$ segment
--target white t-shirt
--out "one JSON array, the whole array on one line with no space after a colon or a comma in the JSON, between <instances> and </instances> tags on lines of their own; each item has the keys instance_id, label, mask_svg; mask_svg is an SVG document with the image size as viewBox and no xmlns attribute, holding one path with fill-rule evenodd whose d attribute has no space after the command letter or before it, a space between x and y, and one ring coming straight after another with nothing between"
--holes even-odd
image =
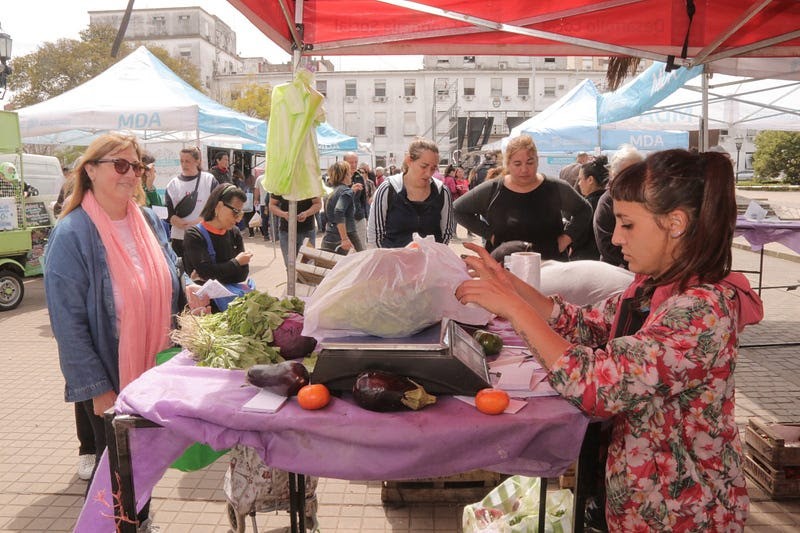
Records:
<instances>
[{"instance_id":1,"label":"white t-shirt","mask_svg":"<svg viewBox=\"0 0 800 533\"><path fill-rule=\"evenodd\" d=\"M207 172L201 172L200 177L200 182L197 188L197 201L195 207L190 215L181 220L190 221L199 219L202 211L210 195L212 189L212 185L216 180L213 175ZM182 198L189 195L194 191L196 183L195 179L185 181L180 179L180 176L176 176L171 179L166 188L166 194L171 200L173 207L177 205ZM185 230L178 228L173 225L171 228L171 239L183 240Z\"/></svg>"}]
</instances>

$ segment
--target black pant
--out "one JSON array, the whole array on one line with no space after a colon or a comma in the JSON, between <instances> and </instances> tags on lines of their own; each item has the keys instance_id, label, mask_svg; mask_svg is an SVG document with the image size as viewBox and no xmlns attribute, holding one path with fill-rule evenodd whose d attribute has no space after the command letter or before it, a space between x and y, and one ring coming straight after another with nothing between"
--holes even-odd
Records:
<instances>
[{"instance_id":1,"label":"black pant","mask_svg":"<svg viewBox=\"0 0 800 533\"><path fill-rule=\"evenodd\" d=\"M91 421L85 409L81 404L83 402L75 402L74 407L77 435L79 442L79 455L96 455L96 450L95 446L94 433Z\"/></svg>"},{"instance_id":2,"label":"black pant","mask_svg":"<svg viewBox=\"0 0 800 533\"><path fill-rule=\"evenodd\" d=\"M93 400L92 399L76 403L76 418L77 416L77 410L81 409L84 413L85 418L89 423L93 437L96 460L92 476L88 483L85 496L88 497L88 492L94 477L103 452L106 448L107 441L106 440L105 426L103 417L98 416L94 414ZM142 509L136 516L140 523L149 518L150 501L149 499Z\"/></svg>"}]
</instances>

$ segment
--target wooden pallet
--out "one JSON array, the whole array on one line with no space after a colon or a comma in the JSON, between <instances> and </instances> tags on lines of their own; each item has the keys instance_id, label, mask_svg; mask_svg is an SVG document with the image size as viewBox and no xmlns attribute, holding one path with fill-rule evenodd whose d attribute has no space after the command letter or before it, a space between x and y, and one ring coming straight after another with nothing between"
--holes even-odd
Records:
<instances>
[{"instance_id":1,"label":"wooden pallet","mask_svg":"<svg viewBox=\"0 0 800 533\"><path fill-rule=\"evenodd\" d=\"M786 467L777 469L762 460L758 457L746 452L744 460L744 470L747 475L773 499L789 499L800 498L800 467Z\"/></svg>"},{"instance_id":2,"label":"wooden pallet","mask_svg":"<svg viewBox=\"0 0 800 533\"><path fill-rule=\"evenodd\" d=\"M576 465L573 463L559 478L559 488L564 489L575 489L576 469Z\"/></svg>"},{"instance_id":3,"label":"wooden pallet","mask_svg":"<svg viewBox=\"0 0 800 533\"><path fill-rule=\"evenodd\" d=\"M387 503L471 503L482 500L491 490L502 482L508 476L479 469L465 473L444 477L397 481L383 481L381 496L382 502Z\"/></svg>"}]
</instances>

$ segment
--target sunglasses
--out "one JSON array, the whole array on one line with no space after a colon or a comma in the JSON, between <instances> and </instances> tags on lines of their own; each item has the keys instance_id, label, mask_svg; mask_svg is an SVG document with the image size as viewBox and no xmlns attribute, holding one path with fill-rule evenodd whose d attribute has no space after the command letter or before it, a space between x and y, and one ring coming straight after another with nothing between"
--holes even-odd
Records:
<instances>
[{"instance_id":1,"label":"sunglasses","mask_svg":"<svg viewBox=\"0 0 800 533\"><path fill-rule=\"evenodd\" d=\"M101 159L93 161L97 164L102 163L112 163L116 172L122 175L126 174L132 166L135 176L140 178L147 166L137 161L131 162L125 159L119 158L115 158L113 159Z\"/></svg>"},{"instance_id":2,"label":"sunglasses","mask_svg":"<svg viewBox=\"0 0 800 533\"><path fill-rule=\"evenodd\" d=\"M231 210L235 217L238 217L243 216L243 210L239 209L236 208L227 203L223 202L223 205Z\"/></svg>"}]
</instances>

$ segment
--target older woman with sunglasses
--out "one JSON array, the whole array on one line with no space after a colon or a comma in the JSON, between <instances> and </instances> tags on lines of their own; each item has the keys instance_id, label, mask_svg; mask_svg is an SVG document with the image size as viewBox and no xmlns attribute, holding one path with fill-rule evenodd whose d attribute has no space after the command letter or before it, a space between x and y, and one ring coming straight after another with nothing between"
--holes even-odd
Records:
<instances>
[{"instance_id":1,"label":"older woman with sunglasses","mask_svg":"<svg viewBox=\"0 0 800 533\"><path fill-rule=\"evenodd\" d=\"M201 284L213 278L223 284L235 284L245 282L249 274L249 264L253 253L245 251L242 236L237 224L243 217L243 211L247 196L242 190L231 184L223 184L216 187L212 192L201 213L202 222L186 230L184 242L184 270L196 283Z\"/></svg>"},{"instance_id":2,"label":"older woman with sunglasses","mask_svg":"<svg viewBox=\"0 0 800 533\"><path fill-rule=\"evenodd\" d=\"M106 444L102 413L113 406L118 394L125 386L155 364L155 354L168 347L172 313L177 311L179 280L173 254L162 226L151 210L139 207L134 198L143 194L141 180L144 166L141 162L141 150L135 137L113 133L100 136L89 146L72 176L73 188L57 224L50 235L45 255L44 284L52 330L57 342L60 362L65 381L65 399L69 402L77 402L88 416L93 432L97 457L103 452ZM145 528L149 512L147 506L138 515Z\"/></svg>"}]
</instances>

